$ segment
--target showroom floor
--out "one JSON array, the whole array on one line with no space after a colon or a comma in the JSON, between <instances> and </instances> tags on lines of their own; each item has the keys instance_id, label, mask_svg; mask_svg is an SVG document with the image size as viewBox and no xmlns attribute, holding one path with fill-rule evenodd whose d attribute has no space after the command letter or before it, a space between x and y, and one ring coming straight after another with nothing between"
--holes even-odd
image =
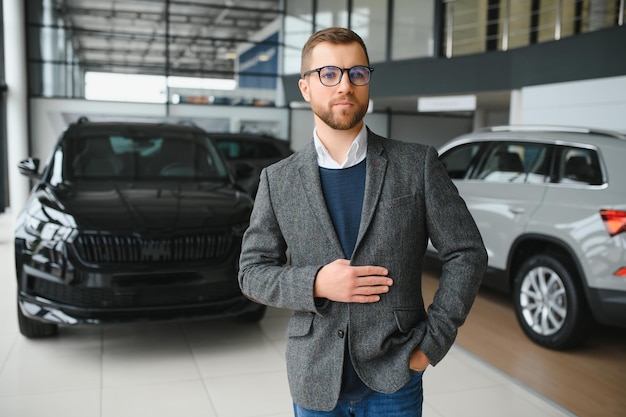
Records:
<instances>
[{"instance_id":1,"label":"showroom floor","mask_svg":"<svg viewBox=\"0 0 626 417\"><path fill-rule=\"evenodd\" d=\"M69 328L62 328L58 338L32 341L21 336L17 327L11 214L0 214L0 354L0 416L126 417L131 416L169 417L173 416L238 417L284 417L292 415L284 362L285 340L283 334L288 318L287 311L271 309L259 325L247 325L227 320ZM424 417L502 417L552 417L573 415L459 347L455 345L442 363L427 370L424 377L425 400Z\"/></svg>"}]
</instances>

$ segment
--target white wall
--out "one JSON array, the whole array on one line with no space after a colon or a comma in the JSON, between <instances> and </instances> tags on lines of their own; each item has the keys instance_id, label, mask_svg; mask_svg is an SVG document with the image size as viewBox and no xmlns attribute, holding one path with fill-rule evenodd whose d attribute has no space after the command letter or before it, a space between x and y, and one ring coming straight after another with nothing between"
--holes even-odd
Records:
<instances>
[{"instance_id":1,"label":"white wall","mask_svg":"<svg viewBox=\"0 0 626 417\"><path fill-rule=\"evenodd\" d=\"M384 137L389 137L390 128L389 123L390 116L386 113L369 113L365 116L364 120L366 124L370 129L373 132Z\"/></svg>"},{"instance_id":2,"label":"white wall","mask_svg":"<svg viewBox=\"0 0 626 417\"><path fill-rule=\"evenodd\" d=\"M304 148L313 138L314 122L313 114L310 108L304 108L300 109L292 109L291 114L291 130L290 132L291 146L294 151Z\"/></svg>"},{"instance_id":3,"label":"white wall","mask_svg":"<svg viewBox=\"0 0 626 417\"><path fill-rule=\"evenodd\" d=\"M22 2L14 1L3 1L3 5L4 23L3 31L0 36L11 41L3 41L4 53L1 64L6 65L5 78L7 87L6 100L6 121L2 128L6 130L7 143L6 154L7 171L8 176L6 193L9 197L9 205L15 215L22 208L28 197L29 183L28 179L19 173L16 167L19 162L28 156L28 142L27 138L28 126L28 106L27 98L28 94L27 79L25 25L24 8ZM4 172L0 172L0 181L5 181ZM3 206L5 201L0 201Z\"/></svg>"},{"instance_id":4,"label":"white wall","mask_svg":"<svg viewBox=\"0 0 626 417\"><path fill-rule=\"evenodd\" d=\"M519 116L521 124L557 125L576 126L622 131L626 132L626 76L622 76L528 87L521 88Z\"/></svg>"},{"instance_id":5,"label":"white wall","mask_svg":"<svg viewBox=\"0 0 626 417\"><path fill-rule=\"evenodd\" d=\"M462 134L472 131L473 118L458 118L417 115L393 115L391 118L391 126L390 137L396 139L411 142L426 144L438 147L447 141Z\"/></svg>"}]
</instances>

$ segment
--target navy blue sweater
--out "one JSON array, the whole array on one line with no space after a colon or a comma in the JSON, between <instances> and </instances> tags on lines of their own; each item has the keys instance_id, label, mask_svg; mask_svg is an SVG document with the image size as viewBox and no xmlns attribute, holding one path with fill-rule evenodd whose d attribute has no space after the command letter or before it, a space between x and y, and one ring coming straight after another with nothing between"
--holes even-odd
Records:
<instances>
[{"instance_id":1,"label":"navy blue sweater","mask_svg":"<svg viewBox=\"0 0 626 417\"><path fill-rule=\"evenodd\" d=\"M320 174L323 191L327 207L340 242L346 259L351 259L356 244L359 228L365 188L366 164L365 160L354 166L343 169L329 169L320 167ZM364 397L370 390L359 378L350 359L349 351L347 348L344 364L342 387L340 399L345 400L356 400Z\"/></svg>"},{"instance_id":2,"label":"navy blue sweater","mask_svg":"<svg viewBox=\"0 0 626 417\"><path fill-rule=\"evenodd\" d=\"M321 183L327 207L343 249L346 259L350 259L356 244L361 217L365 186L366 164L365 160L354 166L342 169L334 169L320 168Z\"/></svg>"}]
</instances>

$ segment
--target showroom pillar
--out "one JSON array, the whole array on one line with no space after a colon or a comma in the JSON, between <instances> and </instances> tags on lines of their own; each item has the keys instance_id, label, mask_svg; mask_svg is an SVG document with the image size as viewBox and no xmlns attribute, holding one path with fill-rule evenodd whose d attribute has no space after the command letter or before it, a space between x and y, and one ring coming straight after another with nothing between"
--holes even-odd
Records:
<instances>
[{"instance_id":1,"label":"showroom pillar","mask_svg":"<svg viewBox=\"0 0 626 417\"><path fill-rule=\"evenodd\" d=\"M7 121L6 119L9 207L14 214L21 210L28 196L29 188L28 178L20 175L17 166L18 162L26 158L29 150L28 142L27 87L27 67L25 37L26 31L24 13L24 3L20 0L3 0L3 11L5 66L5 75L7 88L6 101Z\"/></svg>"}]
</instances>

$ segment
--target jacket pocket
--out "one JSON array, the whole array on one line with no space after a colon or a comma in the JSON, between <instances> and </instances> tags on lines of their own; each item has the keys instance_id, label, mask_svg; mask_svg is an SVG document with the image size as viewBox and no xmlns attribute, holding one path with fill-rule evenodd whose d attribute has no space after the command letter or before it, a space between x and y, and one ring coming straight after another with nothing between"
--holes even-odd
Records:
<instances>
[{"instance_id":1,"label":"jacket pocket","mask_svg":"<svg viewBox=\"0 0 626 417\"><path fill-rule=\"evenodd\" d=\"M302 314L295 314L290 320L287 327L286 332L287 337L302 337L307 335L311 333L312 325L314 318L314 314L308 313Z\"/></svg>"},{"instance_id":2,"label":"jacket pocket","mask_svg":"<svg viewBox=\"0 0 626 417\"><path fill-rule=\"evenodd\" d=\"M381 209L393 209L407 205L416 205L416 198L414 194L409 194L389 199L382 200L380 204Z\"/></svg>"},{"instance_id":3,"label":"jacket pocket","mask_svg":"<svg viewBox=\"0 0 626 417\"><path fill-rule=\"evenodd\" d=\"M417 326L420 322L424 321L426 316L424 311L422 309L409 308L405 309L395 309L393 311L398 329L403 333L407 333Z\"/></svg>"}]
</instances>

